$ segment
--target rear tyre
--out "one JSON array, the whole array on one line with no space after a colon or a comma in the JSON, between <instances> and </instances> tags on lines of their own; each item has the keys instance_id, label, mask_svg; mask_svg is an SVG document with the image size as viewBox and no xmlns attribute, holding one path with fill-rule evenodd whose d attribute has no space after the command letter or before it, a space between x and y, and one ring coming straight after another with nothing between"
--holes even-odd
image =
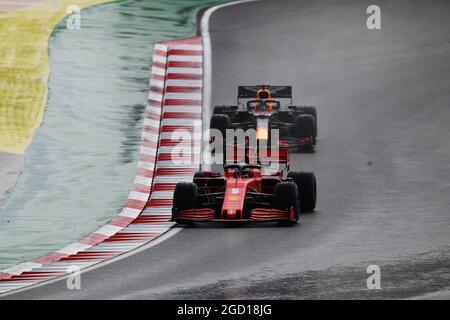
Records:
<instances>
[{"instance_id":1,"label":"rear tyre","mask_svg":"<svg viewBox=\"0 0 450 320\"><path fill-rule=\"evenodd\" d=\"M298 115L310 115L314 117L315 127L315 131L314 138L316 138L318 133L317 134L318 129L317 122L318 118L317 115L317 111L316 107L312 106L301 106L297 107L290 107L292 108L296 111Z\"/></svg>"},{"instance_id":2,"label":"rear tyre","mask_svg":"<svg viewBox=\"0 0 450 320\"><path fill-rule=\"evenodd\" d=\"M305 106L304 109L305 114L308 114L313 115L316 120L317 120L317 112L316 107L312 106Z\"/></svg>"},{"instance_id":3,"label":"rear tyre","mask_svg":"<svg viewBox=\"0 0 450 320\"><path fill-rule=\"evenodd\" d=\"M289 172L287 177L292 179L297 186L299 191L298 199L300 204L300 213L310 212L314 211L317 201L317 187L315 174L312 172L297 172Z\"/></svg>"},{"instance_id":4,"label":"rear tyre","mask_svg":"<svg viewBox=\"0 0 450 320\"><path fill-rule=\"evenodd\" d=\"M314 145L318 134L318 127L317 122L318 124L317 112L316 107L310 106L306 106L305 108L304 106L305 114L313 115L315 122L314 120L315 125L314 138Z\"/></svg>"},{"instance_id":5,"label":"rear tyre","mask_svg":"<svg viewBox=\"0 0 450 320\"><path fill-rule=\"evenodd\" d=\"M175 187L173 198L172 220L176 222L183 223L189 223L189 221L185 221L178 219L177 214L178 211L188 210L195 209L197 205L198 187L196 184L187 182L178 182Z\"/></svg>"},{"instance_id":6,"label":"rear tyre","mask_svg":"<svg viewBox=\"0 0 450 320\"><path fill-rule=\"evenodd\" d=\"M317 121L317 112L316 107L312 106L305 106L303 107L302 108L302 114L307 114L312 115Z\"/></svg>"},{"instance_id":7,"label":"rear tyre","mask_svg":"<svg viewBox=\"0 0 450 320\"><path fill-rule=\"evenodd\" d=\"M228 115L220 114L214 114L211 118L210 124L210 128L219 130L222 134L224 141L226 137L226 130L231 128L231 123L230 118Z\"/></svg>"},{"instance_id":8,"label":"rear tyre","mask_svg":"<svg viewBox=\"0 0 450 320\"><path fill-rule=\"evenodd\" d=\"M297 222L299 218L299 213L300 213L299 209L298 200L298 189L296 184L291 182L281 182L275 185L274 194L274 208L281 210L289 210L290 212L291 207L294 207L295 215L295 222Z\"/></svg>"}]
</instances>

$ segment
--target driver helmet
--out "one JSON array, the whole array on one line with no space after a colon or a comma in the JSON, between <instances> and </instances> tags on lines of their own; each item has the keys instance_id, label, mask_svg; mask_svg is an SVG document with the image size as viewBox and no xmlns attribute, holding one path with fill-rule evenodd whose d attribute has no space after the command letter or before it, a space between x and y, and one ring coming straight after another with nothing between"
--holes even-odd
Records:
<instances>
[{"instance_id":1,"label":"driver helmet","mask_svg":"<svg viewBox=\"0 0 450 320\"><path fill-rule=\"evenodd\" d=\"M266 89L268 88L263 88L259 90L258 89L257 96L256 94L258 100L262 100L263 102L267 100L271 100L272 99L270 90ZM267 109L269 112L272 111L272 107L270 103L269 102L269 106L265 106L267 105L263 103L263 109Z\"/></svg>"}]
</instances>

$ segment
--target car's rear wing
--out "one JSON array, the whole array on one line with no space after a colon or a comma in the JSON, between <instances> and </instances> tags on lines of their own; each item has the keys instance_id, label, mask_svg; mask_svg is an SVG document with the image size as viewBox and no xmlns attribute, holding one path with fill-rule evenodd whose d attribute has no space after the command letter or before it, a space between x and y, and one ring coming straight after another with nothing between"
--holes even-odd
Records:
<instances>
[{"instance_id":1,"label":"car's rear wing","mask_svg":"<svg viewBox=\"0 0 450 320\"><path fill-rule=\"evenodd\" d=\"M254 86L238 86L238 105L242 99L258 99L258 93L262 90L267 90L270 94L271 99L290 99L292 105L292 86L268 85L258 85Z\"/></svg>"}]
</instances>

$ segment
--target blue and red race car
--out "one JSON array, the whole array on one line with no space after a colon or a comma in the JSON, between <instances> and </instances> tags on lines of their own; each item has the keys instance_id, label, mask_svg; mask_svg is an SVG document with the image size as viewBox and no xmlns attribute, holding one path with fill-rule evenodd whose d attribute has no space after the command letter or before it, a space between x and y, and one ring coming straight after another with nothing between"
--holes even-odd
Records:
<instances>
[{"instance_id":1,"label":"blue and red race car","mask_svg":"<svg viewBox=\"0 0 450 320\"><path fill-rule=\"evenodd\" d=\"M286 222L293 225L298 221L300 213L314 211L316 204L316 179L314 173L289 171L289 154L287 150L280 149L278 159L279 163L286 165L283 169L272 172L266 167L256 164L232 164L224 165L224 174L207 171L196 172L192 182L180 182L176 185L173 198L172 221L184 224L190 224L196 222L218 221L225 222L270 221Z\"/></svg>"},{"instance_id":2,"label":"blue and red race car","mask_svg":"<svg viewBox=\"0 0 450 320\"><path fill-rule=\"evenodd\" d=\"M233 106L216 106L210 122L211 129L216 129L222 132L223 137L227 129L241 129L245 130L252 129L256 130L256 138L271 141L270 136L273 129L279 130L279 141L275 142L280 146L286 148L310 151L314 150L316 144L317 134L317 109L313 106L297 106L293 105L292 96L292 90L291 86L279 86L259 85L257 86L238 86L238 92L237 105Z\"/></svg>"}]
</instances>

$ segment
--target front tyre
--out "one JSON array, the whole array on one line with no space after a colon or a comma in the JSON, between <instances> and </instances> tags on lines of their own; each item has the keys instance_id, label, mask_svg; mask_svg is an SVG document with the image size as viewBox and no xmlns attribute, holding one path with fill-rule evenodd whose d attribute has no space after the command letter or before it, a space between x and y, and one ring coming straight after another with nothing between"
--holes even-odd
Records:
<instances>
[{"instance_id":1,"label":"front tyre","mask_svg":"<svg viewBox=\"0 0 450 320\"><path fill-rule=\"evenodd\" d=\"M314 116L313 116L309 114L300 114L302 115L298 115L295 119L295 138L301 140L299 139L309 138L310 140L310 144L307 148L314 149L316 130L316 124Z\"/></svg>"},{"instance_id":2,"label":"front tyre","mask_svg":"<svg viewBox=\"0 0 450 320\"><path fill-rule=\"evenodd\" d=\"M317 112L316 107L312 106L305 106L304 109L304 113L307 114L312 115L314 118L315 126L314 137L314 141L317 137L317 133L318 129L317 122L318 124Z\"/></svg>"},{"instance_id":3,"label":"front tyre","mask_svg":"<svg viewBox=\"0 0 450 320\"><path fill-rule=\"evenodd\" d=\"M276 209L289 211L290 213L291 208L294 208L295 215L294 216L294 223L298 221L300 212L298 202L298 188L296 184L291 182L281 182L275 185L274 194L274 208Z\"/></svg>"},{"instance_id":4,"label":"front tyre","mask_svg":"<svg viewBox=\"0 0 450 320\"><path fill-rule=\"evenodd\" d=\"M287 177L292 179L297 186L299 191L299 195L300 209L301 213L310 212L314 211L317 201L317 186L315 174L312 172L300 172L292 171L294 172L289 172Z\"/></svg>"},{"instance_id":5,"label":"front tyre","mask_svg":"<svg viewBox=\"0 0 450 320\"><path fill-rule=\"evenodd\" d=\"M179 220L177 216L177 212L185 210L190 210L195 209L197 205L198 191L198 187L196 184L188 182L180 182L176 184L173 197L172 220L176 222L182 223L188 221L183 221Z\"/></svg>"}]
</instances>

